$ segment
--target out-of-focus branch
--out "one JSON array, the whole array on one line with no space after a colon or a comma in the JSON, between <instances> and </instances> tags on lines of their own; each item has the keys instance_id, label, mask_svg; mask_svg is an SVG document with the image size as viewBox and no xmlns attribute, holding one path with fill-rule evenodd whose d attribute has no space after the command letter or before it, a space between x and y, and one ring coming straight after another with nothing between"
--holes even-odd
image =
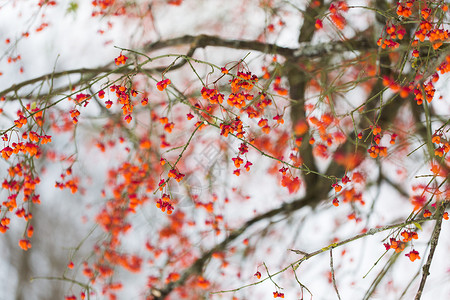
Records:
<instances>
[{"instance_id":1,"label":"out-of-focus branch","mask_svg":"<svg viewBox=\"0 0 450 300\"><path fill-rule=\"evenodd\" d=\"M307 84L311 78L309 74L297 63L303 61L296 56L297 59L288 59L284 66L289 84L289 95L293 102L291 106L290 115L292 125L292 132L296 133L296 126L302 122L307 124L306 120L307 116L305 108L305 94ZM315 21L311 14L316 14L316 13L313 7L313 1L308 6L304 15L302 27L301 26L298 41L300 43L310 43L314 35L315 29L314 25ZM328 190L324 185L323 181L319 181L319 177L315 174L310 174L302 172L303 178L305 185L307 195L318 194L314 191L319 190L324 191L328 194ZM299 150L302 160L308 167L316 173L318 170L313 154L313 149L310 143L303 143ZM309 140L309 136L306 134L303 138ZM322 8L323 6L323 1L319 1ZM319 196L319 200L324 197ZM299 138L299 136L295 136L295 138Z\"/></svg>"},{"instance_id":2,"label":"out-of-focus branch","mask_svg":"<svg viewBox=\"0 0 450 300\"><path fill-rule=\"evenodd\" d=\"M243 40L227 39L216 36L208 35L198 35L194 36L190 35L186 35L181 37L159 41L152 43L146 44L143 48L145 52L149 52L170 47L173 47L186 45L190 45L195 48L204 48L209 46L229 48L231 49L252 50L258 51L264 53L278 54L284 56L293 56L294 49L287 48L268 43L264 43L257 41L247 41Z\"/></svg>"},{"instance_id":3,"label":"out-of-focus branch","mask_svg":"<svg viewBox=\"0 0 450 300\"><path fill-rule=\"evenodd\" d=\"M46 96L46 97L63 93L69 90L73 86L77 86L86 82L88 82L97 76L103 73L116 74L128 74L133 72L138 73L143 73L147 74L154 73L160 73L166 71L167 67L143 68L140 67L136 68L131 64L115 69L108 65L97 68L82 68L46 74L32 79L24 81L18 84L15 84L0 92L0 95L5 95L10 92L17 91L26 86L34 84L42 81L51 80L67 75L73 74L90 75L86 78L81 78L78 82L74 83L54 89L49 93L44 95L40 95L41 97ZM182 67L188 62L185 58L182 61L170 67L170 71L176 70ZM184 57L192 57L196 49L197 48L191 48ZM30 98L30 95L22 95L18 98ZM19 97L11 96L8 100L12 100ZM37 95L33 95L32 97L37 97Z\"/></svg>"},{"instance_id":4,"label":"out-of-focus branch","mask_svg":"<svg viewBox=\"0 0 450 300\"><path fill-rule=\"evenodd\" d=\"M107 66L102 67L94 68L82 68L58 72L54 72L30 79L17 84L14 84L8 88L0 92L1 97L9 93L14 91L18 91L22 88L26 86L31 85L36 83L54 79L64 76L72 74L97 74L109 72L119 73L126 72L122 69L114 70Z\"/></svg>"},{"instance_id":5,"label":"out-of-focus branch","mask_svg":"<svg viewBox=\"0 0 450 300\"><path fill-rule=\"evenodd\" d=\"M313 43L301 43L298 49L294 51L293 56L296 58L309 58L322 57L327 55L338 54L344 53L350 51L371 51L376 49L376 45L372 43L367 39L352 39L344 41L335 41L315 44Z\"/></svg>"},{"instance_id":6,"label":"out-of-focus branch","mask_svg":"<svg viewBox=\"0 0 450 300\"><path fill-rule=\"evenodd\" d=\"M205 35L191 36L193 35L184 35L186 36L156 42L147 44L143 48L145 52L149 52L165 48L178 46L189 45L194 48L219 47L244 50L254 50L262 53L277 54L289 58L312 58L332 54L341 53L353 50L357 51L362 50L366 51L376 49L376 45L365 39L357 39L345 41L339 41L323 43L310 43L309 41L301 43L297 49L282 47L275 44L252 41L232 39L225 39L217 36Z\"/></svg>"},{"instance_id":7,"label":"out-of-focus branch","mask_svg":"<svg viewBox=\"0 0 450 300\"><path fill-rule=\"evenodd\" d=\"M230 244L244 233L248 229L253 225L261 221L266 220L278 215L287 215L318 201L317 199L307 198L302 198L292 202L284 204L278 208L269 211L263 214L257 216L247 221L240 227L231 232L228 237L223 240L223 241L204 253L188 268L182 273L179 280L171 282L161 289L153 289L152 294L155 300L164 299L176 288L183 285L192 275L200 274L207 263L214 253L224 251Z\"/></svg>"}]
</instances>

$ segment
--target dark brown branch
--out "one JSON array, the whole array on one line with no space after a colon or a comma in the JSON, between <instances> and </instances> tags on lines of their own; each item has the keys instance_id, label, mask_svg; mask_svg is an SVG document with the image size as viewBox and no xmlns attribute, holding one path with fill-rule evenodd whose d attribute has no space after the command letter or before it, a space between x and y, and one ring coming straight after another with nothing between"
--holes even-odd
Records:
<instances>
[{"instance_id":1,"label":"dark brown branch","mask_svg":"<svg viewBox=\"0 0 450 300\"><path fill-rule=\"evenodd\" d=\"M292 130L295 134L295 127L301 122L306 122L307 115L305 108L305 95L307 83L311 80L310 75L299 65L303 65L302 59L298 59L301 55L297 52L308 47L301 47L296 52L296 59L289 59L284 65L285 70L289 84L289 95L293 102L291 108L290 114ZM313 17L316 13L313 7L313 2L311 2L306 11L298 39L299 43L305 44L306 43L310 44L315 32L314 27L315 21ZM306 195L317 195L316 191L328 192L323 181L315 174L310 174L302 172L304 183L305 181ZM306 142L301 145L300 150L301 157L304 163L315 172L319 171L315 162L312 145ZM309 135L302 136L302 138L309 141ZM323 6L323 1L320 1L320 6ZM327 195L323 194L323 197L319 196L320 199ZM297 139L299 136L295 136Z\"/></svg>"},{"instance_id":2,"label":"dark brown branch","mask_svg":"<svg viewBox=\"0 0 450 300\"><path fill-rule=\"evenodd\" d=\"M274 44L258 42L259 41L250 41L226 39L217 36L205 35L191 36L193 35L186 35L181 37L150 43L144 46L144 51L148 52L170 47L186 45L190 45L195 48L204 48L209 46L230 48L230 49L253 50L265 53L277 54L288 57L292 57L294 50L292 49L278 46Z\"/></svg>"},{"instance_id":3,"label":"dark brown branch","mask_svg":"<svg viewBox=\"0 0 450 300\"><path fill-rule=\"evenodd\" d=\"M326 8L323 0L318 0L319 4L317 6L317 2L311 1L309 5L307 6L306 10L303 14L303 23L301 27L300 32L298 39L299 43L312 41L311 40L316 30L315 23L317 18Z\"/></svg>"},{"instance_id":4,"label":"dark brown branch","mask_svg":"<svg viewBox=\"0 0 450 300\"><path fill-rule=\"evenodd\" d=\"M262 53L277 54L289 58L310 58L319 57L325 55L340 53L355 50L362 50L366 51L376 49L376 45L371 44L368 40L352 40L313 44L309 42L301 43L297 49L288 48L269 43L264 43L257 41L252 41L229 39L225 39L217 36L205 35L192 36L186 34L185 36L151 43L144 46L144 51L149 52L165 48L178 46L189 45L194 48L219 47L244 50L254 50Z\"/></svg>"}]
</instances>

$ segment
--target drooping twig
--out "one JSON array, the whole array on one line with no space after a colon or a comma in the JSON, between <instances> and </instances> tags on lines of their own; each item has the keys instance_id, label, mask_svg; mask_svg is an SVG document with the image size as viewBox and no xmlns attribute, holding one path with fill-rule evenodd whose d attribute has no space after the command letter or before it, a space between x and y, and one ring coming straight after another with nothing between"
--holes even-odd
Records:
<instances>
[{"instance_id":1,"label":"drooping twig","mask_svg":"<svg viewBox=\"0 0 450 300\"><path fill-rule=\"evenodd\" d=\"M312 299L312 295L313 296L310 290L304 285L300 282L296 273L296 271L292 265L292 270L294 274L294 276L297 282L300 286L302 290L301 289L302 293L302 297L303 297L303 288L306 289L311 296L311 300ZM300 298L302 299L304 298Z\"/></svg>"}]
</instances>

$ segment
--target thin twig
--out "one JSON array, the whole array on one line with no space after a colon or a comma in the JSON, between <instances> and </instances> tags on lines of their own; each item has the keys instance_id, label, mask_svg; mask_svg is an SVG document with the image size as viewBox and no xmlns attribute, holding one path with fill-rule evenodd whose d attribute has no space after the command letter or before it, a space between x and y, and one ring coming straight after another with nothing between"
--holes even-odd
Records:
<instances>
[{"instance_id":1,"label":"thin twig","mask_svg":"<svg viewBox=\"0 0 450 300\"><path fill-rule=\"evenodd\" d=\"M301 287L302 295L303 298L303 288L306 289L311 296L311 299L313 295L312 294L310 290L304 285L300 282L297 276L296 271L292 265L292 269L296 280L300 286ZM301 299L303 299L302 297Z\"/></svg>"},{"instance_id":2,"label":"thin twig","mask_svg":"<svg viewBox=\"0 0 450 300\"><path fill-rule=\"evenodd\" d=\"M333 285L337 295L338 299L341 300L341 298L336 284L335 275L333 264L332 248L330 248L330 265L332 280Z\"/></svg>"},{"instance_id":3,"label":"thin twig","mask_svg":"<svg viewBox=\"0 0 450 300\"><path fill-rule=\"evenodd\" d=\"M278 285L272 278L272 276L271 276L267 267L265 263L263 263L264 266L266 270L268 276L274 285L280 290L284 289Z\"/></svg>"},{"instance_id":4,"label":"thin twig","mask_svg":"<svg viewBox=\"0 0 450 300\"><path fill-rule=\"evenodd\" d=\"M387 273L392 267L400 255L400 252L396 252L390 257L388 262L387 262L383 268L377 275L366 292L363 298L363 300L369 300L372 295L381 281Z\"/></svg>"}]
</instances>

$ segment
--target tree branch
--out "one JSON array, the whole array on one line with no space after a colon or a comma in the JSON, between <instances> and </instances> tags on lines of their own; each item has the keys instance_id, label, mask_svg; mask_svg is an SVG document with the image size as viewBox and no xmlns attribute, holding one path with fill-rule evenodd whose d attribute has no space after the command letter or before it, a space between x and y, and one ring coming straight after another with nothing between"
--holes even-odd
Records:
<instances>
[{"instance_id":1,"label":"tree branch","mask_svg":"<svg viewBox=\"0 0 450 300\"><path fill-rule=\"evenodd\" d=\"M109 72L118 73L124 73L124 70L120 68L121 69L114 70L107 66L102 67L94 68L82 68L58 72L54 72L30 79L17 84L14 84L8 88L2 91L0 91L0 95L3 96L11 92L20 90L22 88L28 85L31 85L39 82L57 78L67 75L74 74L97 74Z\"/></svg>"},{"instance_id":2,"label":"tree branch","mask_svg":"<svg viewBox=\"0 0 450 300\"><path fill-rule=\"evenodd\" d=\"M319 57L326 55L340 53L355 50L361 50L368 51L378 48L368 40L364 39L360 39L322 43L315 43L307 42L301 43L297 49L284 47L269 43L264 43L257 41L252 41L232 39L225 39L217 36L205 35L191 36L193 35L186 35L181 37L146 44L143 48L145 52L149 52L165 48L178 46L189 45L194 48L219 47L223 47L232 49L249 50L253 50L264 53L281 55L287 58L310 58Z\"/></svg>"},{"instance_id":3,"label":"tree branch","mask_svg":"<svg viewBox=\"0 0 450 300\"><path fill-rule=\"evenodd\" d=\"M429 271L430 267L434 254L435 250L437 246L440 234L442 221L444 212L448 202L443 202L439 207L435 214L436 218L436 222L431 238L430 245L431 243L430 251L428 256L427 261L423 267L423 272L421 281L416 295L415 300L420 300L427 278L430 274Z\"/></svg>"},{"instance_id":4,"label":"tree branch","mask_svg":"<svg viewBox=\"0 0 450 300\"><path fill-rule=\"evenodd\" d=\"M230 48L230 49L253 50L265 53L279 54L279 55L291 57L294 51L293 49L278 46L274 44L264 43L257 41L250 41L226 39L217 36L205 35L199 35L195 36L189 35L184 36L167 40L159 41L152 43L146 44L143 48L145 52L149 52L165 48L186 45L190 45L195 48L204 48L209 46Z\"/></svg>"}]
</instances>

